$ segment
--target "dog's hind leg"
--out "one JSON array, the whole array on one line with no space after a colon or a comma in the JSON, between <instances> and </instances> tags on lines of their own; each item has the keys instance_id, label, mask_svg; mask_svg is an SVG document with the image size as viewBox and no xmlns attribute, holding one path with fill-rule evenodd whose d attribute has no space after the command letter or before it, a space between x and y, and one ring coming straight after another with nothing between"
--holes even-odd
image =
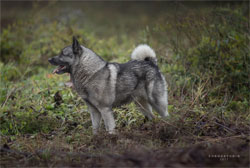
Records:
<instances>
[{"instance_id":1,"label":"dog's hind leg","mask_svg":"<svg viewBox=\"0 0 250 168\"><path fill-rule=\"evenodd\" d=\"M97 134L101 123L101 114L96 108L89 104L86 105L88 105L88 109L90 113L92 122L93 134Z\"/></svg>"},{"instance_id":2,"label":"dog's hind leg","mask_svg":"<svg viewBox=\"0 0 250 168\"><path fill-rule=\"evenodd\" d=\"M169 115L168 110L168 102L166 86L165 80L164 83L159 82L155 81L152 81L148 86L148 95L150 104L157 113L159 114L163 117L167 117Z\"/></svg>"},{"instance_id":3,"label":"dog's hind leg","mask_svg":"<svg viewBox=\"0 0 250 168\"><path fill-rule=\"evenodd\" d=\"M140 100L136 100L135 102L137 105L139 109L147 119L152 120L154 118L154 114L152 112L152 107L149 103L148 101L141 99Z\"/></svg>"},{"instance_id":4,"label":"dog's hind leg","mask_svg":"<svg viewBox=\"0 0 250 168\"><path fill-rule=\"evenodd\" d=\"M156 97L156 98L150 101L150 103L154 109L158 114L160 114L161 117L165 117L169 116L168 110L167 107L168 103L167 105L166 99L165 99L162 97L158 98L160 97Z\"/></svg>"},{"instance_id":5,"label":"dog's hind leg","mask_svg":"<svg viewBox=\"0 0 250 168\"><path fill-rule=\"evenodd\" d=\"M111 134L114 134L115 132L115 122L112 109L108 107L104 108L101 108L99 109L101 113L102 117L103 118L106 130L107 131Z\"/></svg>"}]
</instances>

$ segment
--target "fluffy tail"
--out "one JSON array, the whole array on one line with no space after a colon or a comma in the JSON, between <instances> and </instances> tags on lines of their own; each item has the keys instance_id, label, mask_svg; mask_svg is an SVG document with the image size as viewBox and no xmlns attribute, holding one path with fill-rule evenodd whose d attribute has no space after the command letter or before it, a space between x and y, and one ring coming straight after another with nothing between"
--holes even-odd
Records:
<instances>
[{"instance_id":1,"label":"fluffy tail","mask_svg":"<svg viewBox=\"0 0 250 168\"><path fill-rule=\"evenodd\" d=\"M156 55L153 49L147 45L145 44L141 44L137 46L133 51L131 55L131 59L134 60L140 60L151 61L156 64L157 64L157 60Z\"/></svg>"}]
</instances>

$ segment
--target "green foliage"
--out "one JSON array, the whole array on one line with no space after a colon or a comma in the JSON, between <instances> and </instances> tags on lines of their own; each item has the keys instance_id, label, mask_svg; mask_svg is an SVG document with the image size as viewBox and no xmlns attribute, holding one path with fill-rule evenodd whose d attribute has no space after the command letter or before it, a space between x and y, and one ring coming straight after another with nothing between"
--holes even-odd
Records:
<instances>
[{"instance_id":1,"label":"green foliage","mask_svg":"<svg viewBox=\"0 0 250 168\"><path fill-rule=\"evenodd\" d=\"M200 76L210 77L212 82L215 82L211 85L224 85L218 90L218 94L222 93L223 94L228 93L231 95L237 95L240 93L246 94L248 82L248 76L249 72L247 70L250 64L248 57L249 57L247 49L247 41L248 41L246 36L233 35L232 30L230 33L228 30L223 35L228 36L222 40L214 39L208 37L204 37L199 45L191 50L187 55L188 63L190 63L190 71L195 72Z\"/></svg>"},{"instance_id":2,"label":"green foliage","mask_svg":"<svg viewBox=\"0 0 250 168\"><path fill-rule=\"evenodd\" d=\"M88 43L88 40L92 38L91 34L86 32L84 29L80 29L72 23L70 27L66 23L54 21L48 22L44 21L42 16L34 18L30 18L24 21L20 21L11 25L7 28L3 29L0 41L1 43L1 56L0 60L4 63L14 62L21 72L26 72L27 66L34 65L47 65L47 59L58 54L62 48L62 46L71 45L73 35L83 37L78 40L83 44Z\"/></svg>"},{"instance_id":3,"label":"green foliage","mask_svg":"<svg viewBox=\"0 0 250 168\"><path fill-rule=\"evenodd\" d=\"M195 135L212 135L218 127L212 121L224 122L228 125L238 125L234 121L245 123L249 118L249 103L248 99L249 93L248 85L249 81L249 36L243 8L233 10L225 8L205 11L198 14L186 12L183 13L179 20L174 19L167 22L162 22L154 27L148 26L139 31L135 41L133 35L125 34L103 38L98 37L76 24L74 18L71 24L66 22L46 20L44 17L30 18L25 21L20 21L2 30L1 38L0 79L0 113L1 135L16 135L58 132L67 135L66 139L67 143L73 143L76 138L72 134L78 131L83 132L87 135L91 135L91 124L90 117L82 100L70 89L65 87L64 83L70 79L65 75L51 75L52 67L48 68L48 58L59 53L61 48L67 45L71 45L71 40L73 35L79 36L80 43L92 49L107 61L125 62L129 60L129 55L138 42L149 43L156 51L161 71L165 74L168 85L170 119L166 121L172 126L176 127L184 134L191 133ZM131 104L115 110L116 123L118 128L129 129L143 125L145 121L143 115L136 109L135 105ZM166 128L167 136L176 135L175 131ZM55 95L59 93L62 100L59 104L55 99ZM181 36L181 40L175 37Z\"/></svg>"},{"instance_id":4,"label":"green foliage","mask_svg":"<svg viewBox=\"0 0 250 168\"><path fill-rule=\"evenodd\" d=\"M8 64L4 66L3 63L0 62L1 75L0 78L1 81L11 81L19 79L22 76L17 66L16 67L13 63L9 64Z\"/></svg>"},{"instance_id":5,"label":"green foliage","mask_svg":"<svg viewBox=\"0 0 250 168\"><path fill-rule=\"evenodd\" d=\"M0 113L1 123L1 133L9 135L18 134L33 133L42 132L46 133L56 129L60 127L62 122L68 121L65 125L65 129L69 129L67 124L75 120L82 120L89 113L79 116L85 108L82 107L80 100L76 99L75 101L75 96L70 89L65 89L64 82L66 77L49 74L47 69L40 68L38 74L31 77L16 84L12 84L8 82L8 84L1 82L2 85L1 90L2 91L0 104L2 105ZM58 90L62 95L63 102L57 108L54 96ZM59 88L53 86L55 85L59 86Z\"/></svg>"},{"instance_id":6,"label":"green foliage","mask_svg":"<svg viewBox=\"0 0 250 168\"><path fill-rule=\"evenodd\" d=\"M186 56L188 60L186 64L190 64L189 67L190 71L195 72L200 76L206 76L210 77L214 85L223 85L223 87L218 90L218 94L222 93L223 94L228 93L234 96L243 93L244 96L246 96L248 84L248 71L250 63L249 56L249 47L248 43L249 39L249 36L246 23L247 19L240 10L231 11L227 9L218 9L214 11L215 19L212 24L209 25L210 36L204 34L204 35L198 45L189 50Z\"/></svg>"},{"instance_id":7,"label":"green foliage","mask_svg":"<svg viewBox=\"0 0 250 168\"><path fill-rule=\"evenodd\" d=\"M137 109L135 105L136 104L131 104L127 106L125 106L122 108L118 108L114 110L116 117L116 119L117 123L116 123L118 127L129 127L143 123L144 117Z\"/></svg>"},{"instance_id":8,"label":"green foliage","mask_svg":"<svg viewBox=\"0 0 250 168\"><path fill-rule=\"evenodd\" d=\"M171 78L175 79L176 74L178 79L179 80L174 82L179 87L183 87L185 82L184 90L191 87L195 83L195 88L199 82L207 83L205 89L210 99L221 99L226 98L227 103L231 101L231 97L236 100L243 101L249 94L249 70L250 66L249 51L249 35L247 21L247 17L245 13L245 8L240 7L233 10L230 8L217 8L211 11L202 12L186 14L180 20L176 20L177 24L173 24L177 32L176 34L177 38L171 39L173 51L174 52L172 61L174 61L174 67L168 66L167 72L171 73ZM167 31L172 28L165 26L165 30ZM181 36L181 40L177 40L179 36ZM205 103L208 101L204 99Z\"/></svg>"},{"instance_id":9,"label":"green foliage","mask_svg":"<svg viewBox=\"0 0 250 168\"><path fill-rule=\"evenodd\" d=\"M23 45L24 45L23 40L18 38L20 36L18 36L10 32L16 30L11 30L11 26L7 27L9 28L3 30L1 34L0 42L1 44L1 56L0 61L4 62L5 63L11 61L19 61L20 59L20 55L22 51ZM17 34L24 33L20 31L21 32L17 32ZM15 25L12 26L15 27ZM20 30L19 28L18 30ZM17 38L19 39L16 39Z\"/></svg>"}]
</instances>

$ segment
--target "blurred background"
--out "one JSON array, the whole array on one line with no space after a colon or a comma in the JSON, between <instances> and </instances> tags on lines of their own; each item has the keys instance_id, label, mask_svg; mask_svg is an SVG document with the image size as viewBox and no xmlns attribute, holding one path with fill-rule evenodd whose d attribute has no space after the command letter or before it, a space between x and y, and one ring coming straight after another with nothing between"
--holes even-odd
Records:
<instances>
[{"instance_id":1,"label":"blurred background","mask_svg":"<svg viewBox=\"0 0 250 168\"><path fill-rule=\"evenodd\" d=\"M171 47L166 47L172 40L176 43L183 43L179 45L191 46L194 40L190 38L199 38L194 36L202 36L204 26L210 25L215 26L222 20L212 20L219 19L218 16L223 14L216 14L215 9L224 8L235 8L240 5L244 8L242 12L243 16L248 16L248 9L249 7L247 2L229 2L225 1L197 2L187 2L167 1L155 2L151 1L145 2L101 2L103 1L93 2L75 1L71 2L51 1L39 1L35 2L29 1L3 1L1 4L1 29L3 33L2 41L8 35L7 31L14 31L9 39L13 38L12 43L7 41L11 45L17 45L13 51L20 50L23 46L25 51L19 52L22 54L9 53L8 48L6 49L4 43L1 49L2 55L1 60L5 62L12 59L11 57L19 57L14 58L16 62L21 57L31 57L32 50L27 56L25 47L38 47L40 51L35 54L31 60L46 58L56 53L63 44L70 44L72 35L76 35L83 41L85 46L94 47L94 43L106 39L116 41L116 43L124 43L125 38L134 42L132 47L139 43L153 43L153 48L156 44L160 48L164 47L166 49L172 50ZM239 24L248 25L247 21ZM99 39L92 40L92 35ZM51 48L47 45L52 43ZM224 11L225 16L229 14ZM22 45L24 41L27 45ZM196 35L190 34L196 32Z\"/></svg>"},{"instance_id":2,"label":"blurred background","mask_svg":"<svg viewBox=\"0 0 250 168\"><path fill-rule=\"evenodd\" d=\"M14 164L33 166L39 162L40 166L51 165L60 165L66 156L51 154L56 151L66 151L98 153L104 150L115 153L121 153L127 150L134 151L134 148L141 147L152 149L159 149L168 148L158 162L159 166L166 166L172 156L167 154L171 147L182 148L187 146L194 150L192 158L187 150L187 158L180 159L183 155L177 152L171 162L195 167L198 163L203 166L220 165L207 157L214 150L213 145L207 138L215 139L237 137L231 141L222 142L221 149L217 147L219 154L228 149L227 153L237 153L242 155L241 159L233 159L221 164L232 166L245 166L249 160L249 146L245 141L250 129L249 94L250 65L249 50L249 1L122 1L93 1L1 1L1 23L0 88L0 102L1 146L34 154L31 157L34 162L26 161L26 156L6 155L2 156L1 164L9 165ZM156 52L159 62L159 66L167 81L168 85L170 118L165 121L159 119L145 126L143 116L139 114L133 104L115 110L117 128L122 134L113 139L101 136L96 139L92 139L90 118L85 105L79 97L69 88L64 85L69 79L68 74L60 75L51 74L54 67L48 64L47 59L56 55L66 46L71 45L73 36L77 36L81 44L93 50L107 61L113 61L123 63L129 60L131 52L138 44L143 43L149 44ZM86 166L95 165L114 166L103 161L93 159L88 162L83 159L81 163ZM143 162L148 166L157 166L155 162L149 160L143 155ZM190 147L190 144L194 145L205 142L202 149ZM42 151L42 157L35 156L37 151ZM27 145L29 141L35 142L32 146ZM201 163L197 157L207 161ZM50 146L45 149L40 149L46 145ZM46 144L50 139L53 144ZM22 162L14 158L21 158ZM130 138L134 136L139 139ZM231 144L236 144L235 148Z\"/></svg>"}]
</instances>

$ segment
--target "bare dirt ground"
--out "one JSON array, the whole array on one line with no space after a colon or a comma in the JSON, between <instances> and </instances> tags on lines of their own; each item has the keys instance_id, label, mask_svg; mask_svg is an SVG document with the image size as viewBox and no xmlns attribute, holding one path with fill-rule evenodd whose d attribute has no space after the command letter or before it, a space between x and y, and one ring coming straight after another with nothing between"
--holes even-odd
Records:
<instances>
[{"instance_id":1,"label":"bare dirt ground","mask_svg":"<svg viewBox=\"0 0 250 168\"><path fill-rule=\"evenodd\" d=\"M80 135L81 138L69 144L63 135L48 135L40 134L35 137L31 136L21 137L18 140L9 142L1 146L1 167L8 167L18 166L22 167L26 166L66 167L249 167L249 137L242 134L221 137L203 136L197 136L185 135L185 133L174 129L162 122L156 123L147 123L138 128L127 130L121 130L115 135L101 134L97 136L92 136Z\"/></svg>"}]
</instances>

